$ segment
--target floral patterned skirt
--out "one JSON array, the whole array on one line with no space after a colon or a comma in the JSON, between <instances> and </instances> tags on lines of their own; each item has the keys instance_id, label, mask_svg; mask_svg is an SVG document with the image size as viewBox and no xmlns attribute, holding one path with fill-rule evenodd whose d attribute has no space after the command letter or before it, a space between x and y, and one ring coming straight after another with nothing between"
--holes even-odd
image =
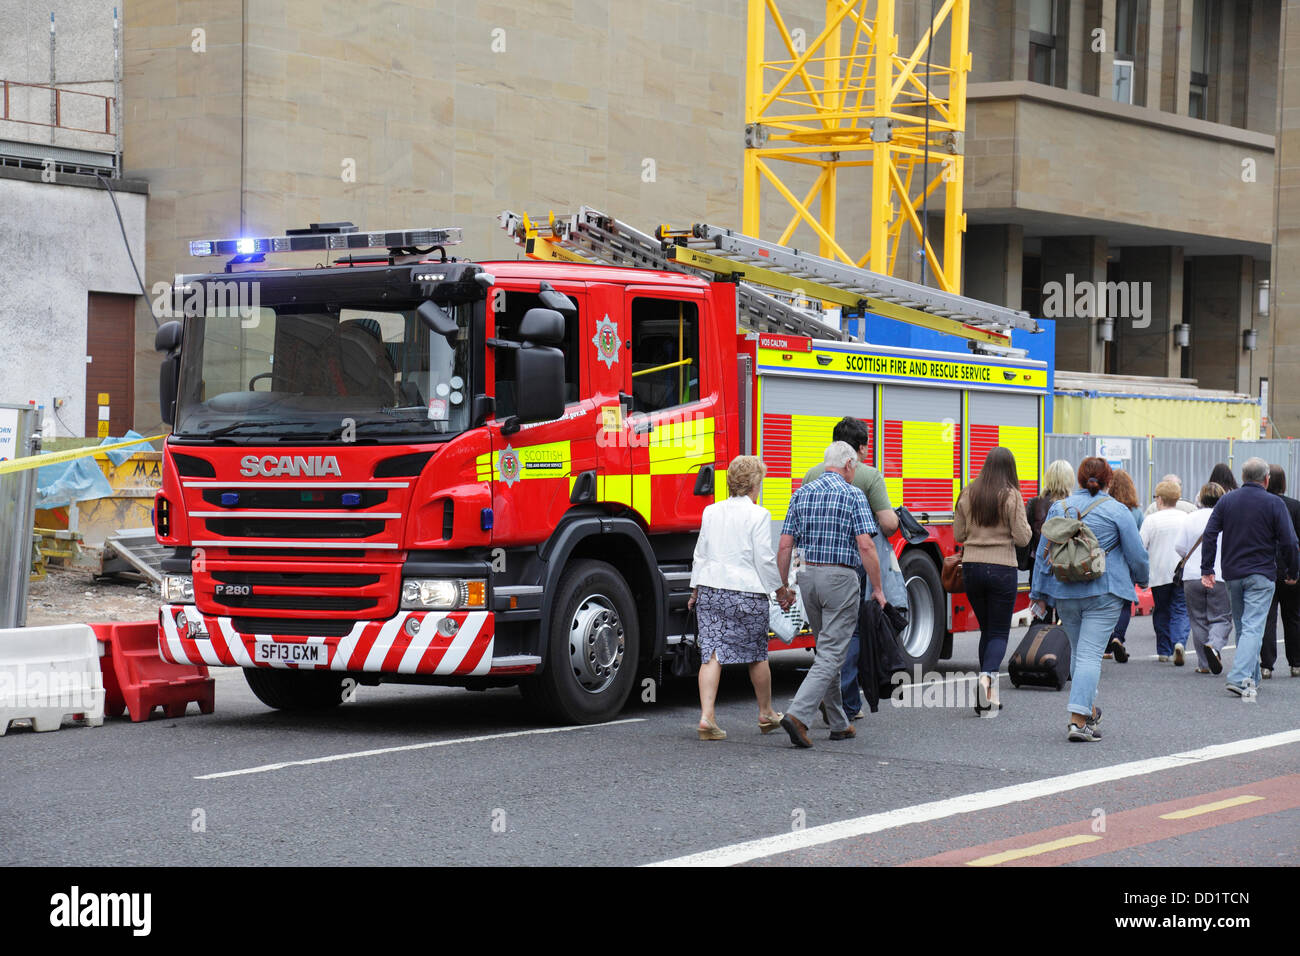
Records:
<instances>
[{"instance_id":1,"label":"floral patterned skirt","mask_svg":"<svg viewBox=\"0 0 1300 956\"><path fill-rule=\"evenodd\" d=\"M720 664L750 663L766 661L768 657L769 599L763 594L713 588L701 585L698 589L697 605L698 638L702 662L708 662L715 654Z\"/></svg>"}]
</instances>

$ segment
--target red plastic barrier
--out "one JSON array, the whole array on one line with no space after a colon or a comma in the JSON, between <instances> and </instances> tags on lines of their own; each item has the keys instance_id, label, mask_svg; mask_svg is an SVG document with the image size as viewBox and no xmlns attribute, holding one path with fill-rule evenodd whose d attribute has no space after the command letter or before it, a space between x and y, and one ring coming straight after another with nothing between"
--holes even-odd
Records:
<instances>
[{"instance_id":1,"label":"red plastic barrier","mask_svg":"<svg viewBox=\"0 0 1300 956\"><path fill-rule=\"evenodd\" d=\"M101 661L105 691L105 715L116 717L128 709L133 722L147 721L159 705L167 718L184 717L189 701L197 702L201 713L210 715L214 710L215 683L205 666L178 665L161 659L158 649L158 626L156 621L134 623L101 623L89 625L105 648Z\"/></svg>"},{"instance_id":2,"label":"red plastic barrier","mask_svg":"<svg viewBox=\"0 0 1300 956\"><path fill-rule=\"evenodd\" d=\"M1138 597L1138 601L1134 603L1132 613L1137 616L1148 615L1153 612L1154 604L1153 594L1149 588L1137 588L1136 591Z\"/></svg>"}]
</instances>

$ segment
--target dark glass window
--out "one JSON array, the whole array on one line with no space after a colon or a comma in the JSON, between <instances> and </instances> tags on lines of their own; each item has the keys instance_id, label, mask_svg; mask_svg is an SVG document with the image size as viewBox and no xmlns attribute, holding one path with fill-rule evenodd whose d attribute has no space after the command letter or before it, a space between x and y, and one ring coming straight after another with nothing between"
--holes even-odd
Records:
<instances>
[{"instance_id":1,"label":"dark glass window","mask_svg":"<svg viewBox=\"0 0 1300 956\"><path fill-rule=\"evenodd\" d=\"M494 349L496 372L496 418L501 419L518 413L516 398L517 367L515 352L505 349ZM518 291L506 291L504 297L504 310L495 313L496 338L519 341L518 331L520 323L528 310L543 307L537 293ZM559 346L565 354L565 403L577 402L580 396L580 361L582 353L580 345L580 314L566 316L565 341Z\"/></svg>"},{"instance_id":2,"label":"dark glass window","mask_svg":"<svg viewBox=\"0 0 1300 956\"><path fill-rule=\"evenodd\" d=\"M635 298L632 307L632 390L634 405L632 411L646 413L697 401L700 395L699 324L698 309L695 303L669 299Z\"/></svg>"},{"instance_id":3,"label":"dark glass window","mask_svg":"<svg viewBox=\"0 0 1300 956\"><path fill-rule=\"evenodd\" d=\"M1055 86L1056 19L1055 14L1055 0L1032 0L1030 7L1030 23L1029 79L1034 82Z\"/></svg>"}]
</instances>

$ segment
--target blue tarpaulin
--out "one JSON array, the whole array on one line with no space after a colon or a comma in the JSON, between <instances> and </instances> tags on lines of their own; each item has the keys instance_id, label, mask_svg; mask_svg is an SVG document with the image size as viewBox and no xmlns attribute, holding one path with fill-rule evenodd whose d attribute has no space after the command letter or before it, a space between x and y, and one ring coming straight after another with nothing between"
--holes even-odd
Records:
<instances>
[{"instance_id":1,"label":"blue tarpaulin","mask_svg":"<svg viewBox=\"0 0 1300 956\"><path fill-rule=\"evenodd\" d=\"M151 444L146 442L141 442L116 451L109 451L105 453L115 467L119 467L133 455L139 452L150 452L155 450ZM104 445L111 445L145 437L134 430L128 430L125 436L118 438L106 438L99 444Z\"/></svg>"},{"instance_id":2,"label":"blue tarpaulin","mask_svg":"<svg viewBox=\"0 0 1300 956\"><path fill-rule=\"evenodd\" d=\"M41 467L37 474L36 509L49 509L67 506L79 501L112 496L113 489L94 458L90 456Z\"/></svg>"},{"instance_id":3,"label":"blue tarpaulin","mask_svg":"<svg viewBox=\"0 0 1300 956\"><path fill-rule=\"evenodd\" d=\"M75 502L113 496L114 491L94 456L88 456L65 462L38 468L36 508L49 509L68 506ZM104 452L113 465L119 467L137 452L154 450L150 444L142 442L119 450ZM132 429L122 438L105 438L100 445L112 445L127 440L145 437Z\"/></svg>"}]
</instances>

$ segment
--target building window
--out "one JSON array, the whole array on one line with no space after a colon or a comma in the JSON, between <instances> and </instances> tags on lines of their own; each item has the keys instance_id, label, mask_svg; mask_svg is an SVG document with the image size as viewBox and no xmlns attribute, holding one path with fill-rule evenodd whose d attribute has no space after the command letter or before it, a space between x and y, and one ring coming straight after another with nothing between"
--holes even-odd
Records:
<instances>
[{"instance_id":1,"label":"building window","mask_svg":"<svg viewBox=\"0 0 1300 956\"><path fill-rule=\"evenodd\" d=\"M1055 0L1032 0L1030 7L1030 22L1029 81L1055 86L1056 21L1055 12Z\"/></svg>"},{"instance_id":2,"label":"building window","mask_svg":"<svg viewBox=\"0 0 1300 956\"><path fill-rule=\"evenodd\" d=\"M1188 115L1194 118L1208 119L1208 91L1211 56L1209 21L1211 13L1210 0L1194 0L1190 50L1191 58Z\"/></svg>"},{"instance_id":3,"label":"building window","mask_svg":"<svg viewBox=\"0 0 1300 956\"><path fill-rule=\"evenodd\" d=\"M1123 61L1116 59L1113 63L1113 98L1116 103L1133 104L1133 79L1134 65L1132 61Z\"/></svg>"},{"instance_id":4,"label":"building window","mask_svg":"<svg viewBox=\"0 0 1300 956\"><path fill-rule=\"evenodd\" d=\"M1116 0L1115 17L1115 46L1114 51L1112 97L1115 102L1131 104L1134 102L1134 67L1136 56L1137 0Z\"/></svg>"}]
</instances>

